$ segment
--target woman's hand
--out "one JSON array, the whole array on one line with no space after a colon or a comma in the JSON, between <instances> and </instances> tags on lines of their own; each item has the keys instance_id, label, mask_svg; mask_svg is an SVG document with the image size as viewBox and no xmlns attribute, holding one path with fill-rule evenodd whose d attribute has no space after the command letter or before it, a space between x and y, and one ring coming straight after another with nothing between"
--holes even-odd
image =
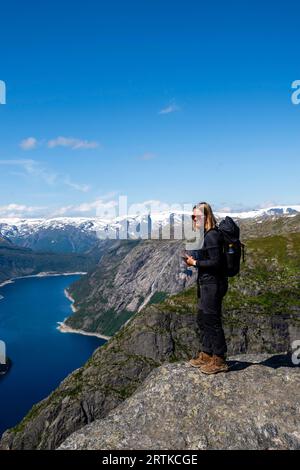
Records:
<instances>
[{"instance_id":1,"label":"woman's hand","mask_svg":"<svg viewBox=\"0 0 300 470\"><path fill-rule=\"evenodd\" d=\"M185 257L185 259L184 259L187 265L190 266L196 266L196 261L193 257L186 254L184 255Z\"/></svg>"}]
</instances>

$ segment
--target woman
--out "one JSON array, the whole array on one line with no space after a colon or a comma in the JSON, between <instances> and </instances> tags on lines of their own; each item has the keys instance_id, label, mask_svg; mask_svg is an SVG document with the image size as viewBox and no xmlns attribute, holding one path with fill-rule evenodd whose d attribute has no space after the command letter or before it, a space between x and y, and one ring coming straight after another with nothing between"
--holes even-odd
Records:
<instances>
[{"instance_id":1,"label":"woman","mask_svg":"<svg viewBox=\"0 0 300 470\"><path fill-rule=\"evenodd\" d=\"M199 251L199 256L196 261L192 256L186 255L186 265L198 267L198 275L197 279L198 289L198 311L200 327L202 347L197 358L189 360L189 364L195 367L199 367L202 373L211 374L227 371L226 357L227 347L222 324L222 300L228 289L228 279L223 272L223 248L222 235L217 226L217 223L210 205L204 201L194 206L193 211L193 226L194 230L199 230L204 224L204 239L202 247Z\"/></svg>"}]
</instances>

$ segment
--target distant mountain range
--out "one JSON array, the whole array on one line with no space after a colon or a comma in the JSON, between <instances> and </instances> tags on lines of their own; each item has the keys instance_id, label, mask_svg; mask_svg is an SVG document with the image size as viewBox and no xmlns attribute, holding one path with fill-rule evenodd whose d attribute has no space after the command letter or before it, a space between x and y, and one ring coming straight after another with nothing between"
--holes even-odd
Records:
<instances>
[{"instance_id":1,"label":"distant mountain range","mask_svg":"<svg viewBox=\"0 0 300 470\"><path fill-rule=\"evenodd\" d=\"M74 253L59 253L61 254L42 252L35 252L28 248L23 248L14 244L5 237L3 239L0 235L0 284L9 279L26 276L39 274L44 272L53 273L67 273L87 271L93 267L98 261L97 253L92 253L91 255Z\"/></svg>"},{"instance_id":2,"label":"distant mountain range","mask_svg":"<svg viewBox=\"0 0 300 470\"><path fill-rule=\"evenodd\" d=\"M157 232L181 224L184 213L180 211L164 211L151 214L151 218L146 214L142 215L119 217L110 220L97 217L91 218L69 217L27 219L23 218L0 218L0 235L7 238L17 245L39 251L48 251L60 253L85 253L94 248L98 240L107 236L111 238L125 238L123 233L128 233L128 237L132 239L140 238L143 232L142 238L147 238L145 234ZM300 205L281 205L241 212L215 212L218 221L228 215L235 219L243 226L250 224L253 228L253 222L261 223L267 220L273 220L279 218L292 218L300 214Z\"/></svg>"}]
</instances>

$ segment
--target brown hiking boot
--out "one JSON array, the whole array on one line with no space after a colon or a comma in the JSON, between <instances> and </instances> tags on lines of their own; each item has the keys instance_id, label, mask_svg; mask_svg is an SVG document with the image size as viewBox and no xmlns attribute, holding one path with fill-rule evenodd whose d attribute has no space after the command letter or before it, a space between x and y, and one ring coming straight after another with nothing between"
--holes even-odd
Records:
<instances>
[{"instance_id":1,"label":"brown hiking boot","mask_svg":"<svg viewBox=\"0 0 300 470\"><path fill-rule=\"evenodd\" d=\"M198 356L197 358L192 359L188 361L188 364L194 367L199 367L203 365L208 364L212 358L212 355L208 354L205 352L201 351Z\"/></svg>"},{"instance_id":2,"label":"brown hiking boot","mask_svg":"<svg viewBox=\"0 0 300 470\"><path fill-rule=\"evenodd\" d=\"M213 355L211 360L207 364L203 365L200 367L200 371L206 374L214 374L220 372L227 372L228 370L228 366L223 356Z\"/></svg>"}]
</instances>

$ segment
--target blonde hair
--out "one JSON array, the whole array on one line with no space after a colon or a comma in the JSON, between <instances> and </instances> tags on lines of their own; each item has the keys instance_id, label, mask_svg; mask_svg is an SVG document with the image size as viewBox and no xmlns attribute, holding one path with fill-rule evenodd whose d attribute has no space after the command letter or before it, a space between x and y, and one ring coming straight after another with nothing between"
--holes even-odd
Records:
<instances>
[{"instance_id":1,"label":"blonde hair","mask_svg":"<svg viewBox=\"0 0 300 470\"><path fill-rule=\"evenodd\" d=\"M213 213L211 206L206 202L200 202L194 206L193 209L200 209L204 215L204 229L207 231L216 227L217 223L217 221Z\"/></svg>"}]
</instances>

